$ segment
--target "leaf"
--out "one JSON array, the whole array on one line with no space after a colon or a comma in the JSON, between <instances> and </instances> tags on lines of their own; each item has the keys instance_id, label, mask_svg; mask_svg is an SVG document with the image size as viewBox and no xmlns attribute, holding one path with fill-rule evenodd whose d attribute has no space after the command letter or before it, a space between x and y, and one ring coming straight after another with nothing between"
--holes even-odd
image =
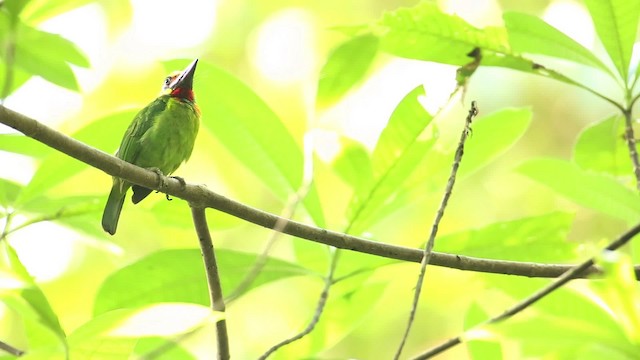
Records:
<instances>
[{"instance_id":1,"label":"leaf","mask_svg":"<svg viewBox=\"0 0 640 360\"><path fill-rule=\"evenodd\" d=\"M76 91L78 90L78 85L74 74L71 69L70 63L81 67L89 67L89 62L83 53L70 41L58 35L42 31L29 26L23 23L19 23L16 32L16 41L15 64L18 67L29 73L40 76L46 80L65 88Z\"/></svg>"},{"instance_id":2,"label":"leaf","mask_svg":"<svg viewBox=\"0 0 640 360\"><path fill-rule=\"evenodd\" d=\"M46 157L35 173L31 180L20 195L18 201L20 204L24 204L36 197L47 192L58 184L83 170L87 169L89 166L63 153L56 152ZM87 125L73 135L75 139L86 143L99 149L109 152L114 152L125 130L134 117L135 112L127 111L110 115L93 122Z\"/></svg>"},{"instance_id":3,"label":"leaf","mask_svg":"<svg viewBox=\"0 0 640 360\"><path fill-rule=\"evenodd\" d=\"M620 327L622 327L630 342L640 344L640 293L637 287L634 268L630 257L622 252L617 251L615 252L606 252L601 255L598 260L598 264L601 265L604 271L604 281L592 284L591 286L597 289L606 303L613 313Z\"/></svg>"},{"instance_id":4,"label":"leaf","mask_svg":"<svg viewBox=\"0 0 640 360\"><path fill-rule=\"evenodd\" d=\"M344 95L356 84L362 80L373 61L377 53L378 45L378 38L370 34L365 34L351 39L340 45L331 52L326 62L320 72L317 95L317 104L323 106L327 106L336 102Z\"/></svg>"},{"instance_id":5,"label":"leaf","mask_svg":"<svg viewBox=\"0 0 640 360\"><path fill-rule=\"evenodd\" d=\"M471 359L479 360L486 359L503 359L503 356L500 344L495 341L483 340L481 334L485 331L481 329L469 331L468 330L488 320L489 316L483 308L474 301L466 312L464 319L464 328L467 332L464 337ZM478 334L481 336L475 336L472 334Z\"/></svg>"},{"instance_id":6,"label":"leaf","mask_svg":"<svg viewBox=\"0 0 640 360\"><path fill-rule=\"evenodd\" d=\"M630 62L638 28L638 23L640 16L640 0L584 0L591 16L597 33L618 72L625 83L628 81L628 69Z\"/></svg>"},{"instance_id":7,"label":"leaf","mask_svg":"<svg viewBox=\"0 0 640 360\"><path fill-rule=\"evenodd\" d=\"M202 125L224 145L227 149L275 194L284 201L302 186L304 159L301 148L276 114L247 86L232 75L218 67L205 61L199 61L197 72L208 77L209 81L195 81L195 87L199 95L198 102L202 112ZM320 200L314 185L312 184L307 195L303 200L303 204L317 225L323 228L324 220ZM164 64L169 69L179 68L187 62L183 61L171 61Z\"/></svg>"},{"instance_id":8,"label":"leaf","mask_svg":"<svg viewBox=\"0 0 640 360\"><path fill-rule=\"evenodd\" d=\"M545 21L536 16L523 13L513 12L506 12L503 16L508 35L511 48L514 52L546 55L579 63L599 69L612 76L614 76L606 65L599 60L593 53L571 38L545 22Z\"/></svg>"},{"instance_id":9,"label":"leaf","mask_svg":"<svg viewBox=\"0 0 640 360\"><path fill-rule=\"evenodd\" d=\"M0 134L0 150L24 155L38 159L43 158L43 157L52 153L52 148L51 148L32 138L19 134Z\"/></svg>"},{"instance_id":10,"label":"leaf","mask_svg":"<svg viewBox=\"0 0 640 360\"><path fill-rule=\"evenodd\" d=\"M564 261L574 260L575 255L574 251L575 245L568 241L567 237L573 221L573 215L560 212L555 212L547 214L523 218L514 220L497 222L478 229L463 231L440 237L436 244L437 251L460 254L471 256L504 260L534 261L541 262Z\"/></svg>"},{"instance_id":11,"label":"leaf","mask_svg":"<svg viewBox=\"0 0 640 360\"><path fill-rule=\"evenodd\" d=\"M23 9L30 1L31 0L4 0L4 2L0 4L1 5L5 6L11 16L15 18L18 18L20 14Z\"/></svg>"},{"instance_id":12,"label":"leaf","mask_svg":"<svg viewBox=\"0 0 640 360\"><path fill-rule=\"evenodd\" d=\"M581 131L574 146L573 153L573 161L583 169L606 173L616 176L627 176L632 166L628 153L628 149L622 136L624 132L624 119L620 116L616 115L605 119L590 125Z\"/></svg>"},{"instance_id":13,"label":"leaf","mask_svg":"<svg viewBox=\"0 0 640 360\"><path fill-rule=\"evenodd\" d=\"M198 249L175 249L156 252L120 269L108 277L100 287L94 306L94 314L100 314L111 310L134 307L159 302L182 302L209 305L209 299L205 272L200 253ZM251 271L258 255L229 250L217 249L216 254L222 286L226 293L230 293L244 278ZM270 258L259 275L247 290L275 280L290 276L301 275L308 273L305 269L291 263L276 259Z\"/></svg>"},{"instance_id":14,"label":"leaf","mask_svg":"<svg viewBox=\"0 0 640 360\"><path fill-rule=\"evenodd\" d=\"M340 177L344 181L351 186L354 192L369 186L373 180L371 160L367 149L361 143L353 141L344 137L342 141L344 144L340 153L333 162L332 166L334 170Z\"/></svg>"},{"instance_id":15,"label":"leaf","mask_svg":"<svg viewBox=\"0 0 640 360\"><path fill-rule=\"evenodd\" d=\"M559 194L573 201L578 204L630 223L635 223L640 216L640 201L636 192L626 187L612 177L593 173L580 169L574 164L567 161L552 159L538 159L528 161L517 168L519 172L540 183L550 188Z\"/></svg>"},{"instance_id":16,"label":"leaf","mask_svg":"<svg viewBox=\"0 0 640 360\"><path fill-rule=\"evenodd\" d=\"M10 206L14 203L18 195L22 189L22 186L19 184L7 179L0 178L0 207L8 208Z\"/></svg>"},{"instance_id":17,"label":"leaf","mask_svg":"<svg viewBox=\"0 0 640 360\"><path fill-rule=\"evenodd\" d=\"M60 324L57 316L51 307L45 295L37 285L20 260L14 249L9 245L7 241L2 241L0 244L0 270L4 273L11 274L12 278L22 284L16 288L20 297L29 305L29 311L32 311L39 322L56 335L62 344L66 344L66 335ZM22 315L26 315L23 311Z\"/></svg>"},{"instance_id":18,"label":"leaf","mask_svg":"<svg viewBox=\"0 0 640 360\"><path fill-rule=\"evenodd\" d=\"M69 337L69 341L72 358L95 358L116 359L129 358L135 347L139 338L152 337L173 337L183 334L193 333L222 319L222 313L217 313L205 306L192 304L170 303L161 303L136 308L111 311L96 317L74 331Z\"/></svg>"},{"instance_id":19,"label":"leaf","mask_svg":"<svg viewBox=\"0 0 640 360\"><path fill-rule=\"evenodd\" d=\"M420 104L418 98L424 95L424 88L420 85L404 97L398 105L392 114L387 125L383 131L373 152L371 161L373 171L374 181L367 186L356 191L348 209L349 224L349 231L354 234L358 234L365 230L371 217L399 188L420 163L435 141L433 137L425 139L420 137L425 128L431 121L432 117Z\"/></svg>"},{"instance_id":20,"label":"leaf","mask_svg":"<svg viewBox=\"0 0 640 360\"><path fill-rule=\"evenodd\" d=\"M135 347L135 352L139 359L170 360L197 360L197 358L182 347L178 340L173 341L159 337L149 337L147 338L143 338L138 340Z\"/></svg>"},{"instance_id":21,"label":"leaf","mask_svg":"<svg viewBox=\"0 0 640 360\"><path fill-rule=\"evenodd\" d=\"M486 50L502 53L509 53L509 47L504 29L496 28L490 28L483 30L475 28L457 16L443 13L436 4L428 2L421 2L413 8L402 8L392 12L385 13L380 21L371 26L371 31L380 38L380 47L385 51L398 56L461 66L469 62L468 53L476 47Z\"/></svg>"}]
</instances>

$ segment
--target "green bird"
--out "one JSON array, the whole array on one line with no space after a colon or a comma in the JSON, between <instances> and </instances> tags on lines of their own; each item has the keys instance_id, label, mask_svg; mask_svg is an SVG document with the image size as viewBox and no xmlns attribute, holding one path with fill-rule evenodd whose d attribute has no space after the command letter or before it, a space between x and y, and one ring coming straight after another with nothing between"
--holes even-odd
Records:
<instances>
[{"instance_id":1,"label":"green bird","mask_svg":"<svg viewBox=\"0 0 640 360\"><path fill-rule=\"evenodd\" d=\"M125 133L116 155L120 159L141 167L153 169L167 175L171 174L184 162L190 157L199 127L200 111L196 104L193 89L193 79L198 59L195 59L184 71L173 73L164 80L162 94L139 112L135 117ZM135 205L149 195L152 190L126 181L113 176L113 185L104 210L102 220L103 229L111 235L115 234L120 215L126 195L129 188L133 189L132 201Z\"/></svg>"}]
</instances>

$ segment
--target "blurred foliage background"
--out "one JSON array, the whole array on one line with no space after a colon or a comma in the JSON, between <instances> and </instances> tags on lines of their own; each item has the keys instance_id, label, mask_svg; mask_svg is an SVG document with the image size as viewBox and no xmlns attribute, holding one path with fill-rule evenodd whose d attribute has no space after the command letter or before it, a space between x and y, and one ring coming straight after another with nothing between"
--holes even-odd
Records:
<instances>
[{"instance_id":1,"label":"blurred foliage background","mask_svg":"<svg viewBox=\"0 0 640 360\"><path fill-rule=\"evenodd\" d=\"M480 67L470 80L463 99L448 100L456 85L456 66L395 57L384 52L353 59L362 75L343 73L357 82L350 91L316 99L323 66L336 47L350 39L348 26L375 22L386 12L417 5L418 1L257 1L47 0L0 1L0 77L3 105L37 119L105 152L114 153L134 113L157 95L166 74L199 57L194 89L203 111L203 123L192 157L176 174L252 206L277 214L284 211L292 194L310 177L315 181L304 202L297 207L294 219L380 241L415 247L423 246L444 188L456 143L470 100L478 101L481 116L469 142L459 180L439 233L436 250L495 259L572 263L589 256L636 221L640 212L633 174L623 140L623 121L614 106L581 89L552 79L496 67ZM105 341L105 329L129 315L115 310L165 302L207 304L206 286L187 204L179 200L168 203L160 193L135 206L126 201L117 236L108 237L98 223L112 181L109 176L1 127L0 146L3 238L9 239L3 270L0 339L43 359L61 355L61 336L79 357L117 355L117 344ZM640 335L638 318L637 284L625 277L638 254L633 244L626 253L602 260L611 267L609 282L576 281L513 322L486 330L490 336L452 350L441 358L514 358L552 354L558 358L629 358L638 350ZM418 267L342 251L326 311L313 334L279 351L273 358L372 359L392 357L406 321ZM300 331L311 319L332 255L325 246L283 236L271 248L269 261L250 289L229 303L227 317L234 359L254 358L277 342ZM419 314L405 354L416 354L501 310L545 284L547 280L481 274L429 267ZM454 13L478 28L502 25L504 11L520 11L543 19L603 59L607 57L584 3L577 1L444 0L435 2L444 13ZM227 295L231 293L253 266L272 232L210 210L208 214ZM366 173L378 171L385 154L378 140L395 115L397 123L428 127L424 148L418 148L411 169L385 185L389 197L369 199ZM197 327L176 318L171 339L181 345L160 358L207 358L213 351L212 328L200 315ZM622 102L619 84L598 69L547 56L531 55L534 60ZM163 340L140 330L124 348L143 355ZM360 219L353 212L363 202L376 207ZM393 113L400 102L410 110L408 115ZM37 292L38 302L24 295L26 290ZM341 87L339 73L331 89ZM419 96L421 106L409 103ZM314 158L312 171L305 165Z\"/></svg>"}]
</instances>

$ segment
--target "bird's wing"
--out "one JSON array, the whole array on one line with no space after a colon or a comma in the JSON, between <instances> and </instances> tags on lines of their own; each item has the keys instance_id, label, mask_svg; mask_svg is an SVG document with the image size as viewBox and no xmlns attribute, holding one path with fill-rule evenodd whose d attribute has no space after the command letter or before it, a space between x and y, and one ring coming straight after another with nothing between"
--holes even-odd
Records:
<instances>
[{"instance_id":1,"label":"bird's wing","mask_svg":"<svg viewBox=\"0 0 640 360\"><path fill-rule=\"evenodd\" d=\"M118 151L116 155L121 159L131 163L136 164L136 160L142 148L141 144L141 140L144 134L152 127L156 120L156 116L166 109L169 96L160 96L140 111L129 126L125 133Z\"/></svg>"}]
</instances>

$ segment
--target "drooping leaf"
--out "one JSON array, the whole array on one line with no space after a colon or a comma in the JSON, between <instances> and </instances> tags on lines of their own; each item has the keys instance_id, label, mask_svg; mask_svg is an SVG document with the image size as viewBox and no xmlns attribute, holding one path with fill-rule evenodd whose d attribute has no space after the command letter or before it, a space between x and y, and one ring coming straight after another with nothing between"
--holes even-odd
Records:
<instances>
[{"instance_id":1,"label":"drooping leaf","mask_svg":"<svg viewBox=\"0 0 640 360\"><path fill-rule=\"evenodd\" d=\"M638 29L638 23L640 19L640 0L585 0L585 3L593 20L596 31L599 37L623 81L628 81L628 69L632 55L633 47Z\"/></svg>"},{"instance_id":2,"label":"drooping leaf","mask_svg":"<svg viewBox=\"0 0 640 360\"><path fill-rule=\"evenodd\" d=\"M65 88L76 91L79 89L75 76L69 64L72 64L83 67L88 67L89 63L84 54L70 41L58 35L42 31L27 25L23 23L19 23L16 29L16 36L15 65L19 68L31 74L38 75L48 81Z\"/></svg>"},{"instance_id":3,"label":"drooping leaf","mask_svg":"<svg viewBox=\"0 0 640 360\"><path fill-rule=\"evenodd\" d=\"M372 33L380 37L380 46L383 50L398 56L421 60L431 61L461 66L470 61L467 55L470 51L477 47L483 50L488 50L501 53L509 53L509 48L505 30L498 28L490 28L483 30L474 27L459 17L442 12L435 3L427 2L421 2L413 8L403 8L384 14L381 20L372 26Z\"/></svg>"},{"instance_id":4,"label":"drooping leaf","mask_svg":"<svg viewBox=\"0 0 640 360\"><path fill-rule=\"evenodd\" d=\"M613 75L607 66L590 51L573 39L553 27L537 16L516 12L506 12L503 16L509 39L509 42L513 51L520 53L541 54L584 64L601 70L613 77Z\"/></svg>"},{"instance_id":5,"label":"drooping leaf","mask_svg":"<svg viewBox=\"0 0 640 360\"><path fill-rule=\"evenodd\" d=\"M632 166L627 147L622 135L624 132L624 121L621 116L613 116L593 124L592 124L581 131L579 135L573 150L573 159L582 169L608 173L615 176L620 176L629 175Z\"/></svg>"},{"instance_id":6,"label":"drooping leaf","mask_svg":"<svg viewBox=\"0 0 640 360\"><path fill-rule=\"evenodd\" d=\"M370 34L366 34L351 39L340 45L332 51L321 71L318 85L317 100L317 104L323 106L330 105L338 100L343 96L356 84L362 80L374 59L378 48L378 38Z\"/></svg>"},{"instance_id":7,"label":"drooping leaf","mask_svg":"<svg viewBox=\"0 0 640 360\"><path fill-rule=\"evenodd\" d=\"M208 305L209 301L205 271L199 249L173 249L160 251L147 256L134 263L120 269L106 279L99 290L94 307L94 313L98 314L121 308L127 308L161 302L183 302ZM232 292L250 271L257 260L258 255L217 248L216 255L222 287L227 294ZM291 276L302 275L308 273L304 268L281 260L270 258L259 275L245 291L268 282ZM132 289L131 284L137 284Z\"/></svg>"},{"instance_id":8,"label":"drooping leaf","mask_svg":"<svg viewBox=\"0 0 640 360\"><path fill-rule=\"evenodd\" d=\"M246 85L229 73L218 67L205 61L199 61L198 66L198 74L209 77L209 81L195 81L195 87L199 95L198 102L202 111L202 125L224 145L227 149L275 194L284 201L292 194L299 190L303 182L304 157L300 146L276 114ZM312 184L307 195L302 202L316 224L322 227L324 223L324 216L315 186ZM180 68L187 62L183 61L166 62L167 69Z\"/></svg>"},{"instance_id":9,"label":"drooping leaf","mask_svg":"<svg viewBox=\"0 0 640 360\"><path fill-rule=\"evenodd\" d=\"M555 159L534 159L526 162L518 168L519 172L540 183L549 187L559 194L573 201L578 204L602 213L634 224L640 216L640 198L636 192L623 185L612 177L602 174L595 174L579 168L574 164L567 161Z\"/></svg>"}]
</instances>

